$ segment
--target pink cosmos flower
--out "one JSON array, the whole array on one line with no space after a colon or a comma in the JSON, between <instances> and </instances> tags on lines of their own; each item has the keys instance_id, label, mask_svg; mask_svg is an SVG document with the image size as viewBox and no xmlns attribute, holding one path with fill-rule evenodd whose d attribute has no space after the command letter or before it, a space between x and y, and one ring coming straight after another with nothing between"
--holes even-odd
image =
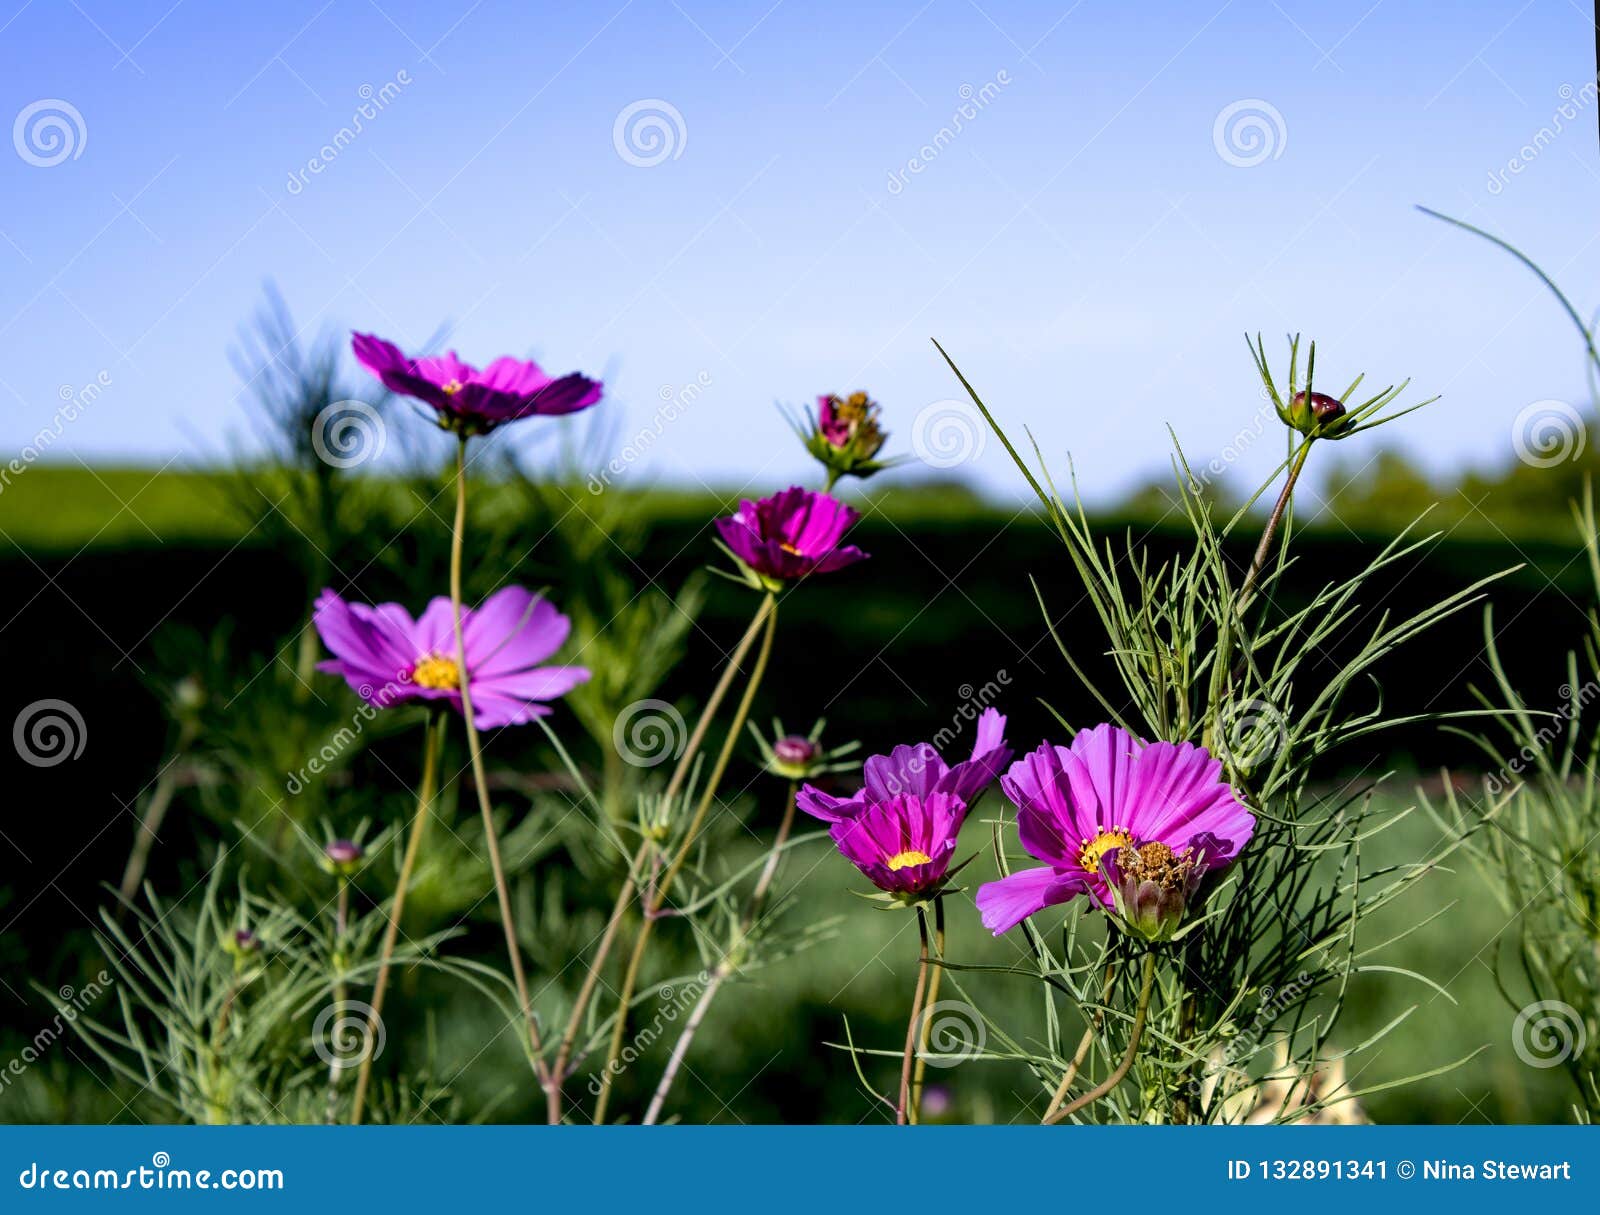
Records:
<instances>
[{"instance_id":1,"label":"pink cosmos flower","mask_svg":"<svg viewBox=\"0 0 1600 1215\"><path fill-rule=\"evenodd\" d=\"M1256 820L1221 776L1221 763L1199 745L1162 742L1144 743L1120 728L1104 724L1079 733L1068 748L1046 743L1013 764L1000 782L1005 795L1018 806L1018 832L1024 849L1045 864L981 886L975 899L985 924L998 936L1040 910L1085 894L1104 909L1120 904L1130 920L1143 910L1130 902L1147 902L1152 916L1163 893L1161 930L1170 933L1172 908L1181 916L1182 905L1204 874L1223 868L1235 858L1253 833ZM1120 866L1118 854L1128 848L1138 859ZM1128 899L1119 900L1126 878Z\"/></svg>"},{"instance_id":2,"label":"pink cosmos flower","mask_svg":"<svg viewBox=\"0 0 1600 1215\"><path fill-rule=\"evenodd\" d=\"M883 891L904 895L919 895L931 892L943 883L955 854L957 837L967 811L963 801L947 793L932 793L924 797L906 794L873 804L855 818L836 822L829 831L841 854Z\"/></svg>"},{"instance_id":3,"label":"pink cosmos flower","mask_svg":"<svg viewBox=\"0 0 1600 1215\"><path fill-rule=\"evenodd\" d=\"M715 521L723 541L744 564L761 577L781 583L813 574L833 571L867 558L867 554L854 546L840 546L843 535L859 518L859 513L826 494L793 487L758 501L743 500L735 515Z\"/></svg>"},{"instance_id":4,"label":"pink cosmos flower","mask_svg":"<svg viewBox=\"0 0 1600 1215\"><path fill-rule=\"evenodd\" d=\"M570 414L596 404L601 398L602 384L575 372L558 378L549 376L534 362L502 356L481 370L461 361L453 350L443 356L411 358L391 343L373 335L357 333L352 338L352 352L389 390L424 401L436 411L440 426L463 435L484 434L503 423L533 416Z\"/></svg>"},{"instance_id":5,"label":"pink cosmos flower","mask_svg":"<svg viewBox=\"0 0 1600 1215\"><path fill-rule=\"evenodd\" d=\"M949 766L930 743L897 746L887 755L872 755L863 765L864 787L848 799L833 796L807 783L797 794L798 808L827 823L857 817L870 805L904 793L922 797L934 792L950 793L970 807L1010 761L1013 753L1005 742L1006 717L990 706L979 716L970 758Z\"/></svg>"},{"instance_id":6,"label":"pink cosmos flower","mask_svg":"<svg viewBox=\"0 0 1600 1215\"><path fill-rule=\"evenodd\" d=\"M319 664L319 670L341 675L366 702L382 709L406 700L444 700L460 713L462 673L458 664L451 600L435 597L416 621L400 604L367 605L347 602L328 588L318 597L313 616L314 624L334 658ZM526 723L551 711L545 702L561 696L591 676L586 669L574 666L541 666L566 640L571 622L544 599L516 585L494 592L477 609L462 607L462 623L468 682L477 727L483 729Z\"/></svg>"}]
</instances>

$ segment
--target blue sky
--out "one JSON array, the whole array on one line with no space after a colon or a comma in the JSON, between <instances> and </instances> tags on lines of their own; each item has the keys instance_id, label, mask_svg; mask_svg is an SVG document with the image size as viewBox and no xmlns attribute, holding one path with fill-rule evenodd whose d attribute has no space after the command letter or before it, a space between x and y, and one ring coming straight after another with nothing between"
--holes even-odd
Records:
<instances>
[{"instance_id":1,"label":"blue sky","mask_svg":"<svg viewBox=\"0 0 1600 1215\"><path fill-rule=\"evenodd\" d=\"M0 437L14 452L51 424L64 394L103 375L109 387L52 447L52 459L154 463L216 459L248 426L226 347L274 279L304 326L371 329L414 347L447 322L463 358L532 353L553 370L604 373L622 433L651 425L663 397L704 385L626 476L769 486L811 474L772 406L865 386L883 403L897 451L957 388L927 340L938 336L1005 421L1029 425L1052 458L1073 454L1091 496L1105 498L1164 467L1168 421L1201 464L1223 450L1260 407L1241 333L1315 335L1327 380L1413 378L1440 406L1356 443L1402 445L1435 467L1508 463L1516 414L1537 399L1584 399L1577 337L1530 275L1490 248L1412 211L1425 202L1514 237L1590 309L1600 304L1600 216L1591 14L1579 0L1460 4L1219 0L1214 3L722 3L670 0L539 6L490 0L286 0L271 4L13 0L0 11L0 117L19 120L39 100L68 101L71 156L16 131L0 165ZM662 102L672 153L657 163L616 133L617 118L639 101ZM994 442L952 471L1005 494L1017 483ZM388 99L318 173L306 166L386 83ZM1228 107L1262 116L1266 151L1229 143ZM1566 103L1578 116L1514 175L1505 170ZM1241 459L1241 479L1269 469L1279 449L1264 443ZM960 132L939 138L969 96Z\"/></svg>"}]
</instances>

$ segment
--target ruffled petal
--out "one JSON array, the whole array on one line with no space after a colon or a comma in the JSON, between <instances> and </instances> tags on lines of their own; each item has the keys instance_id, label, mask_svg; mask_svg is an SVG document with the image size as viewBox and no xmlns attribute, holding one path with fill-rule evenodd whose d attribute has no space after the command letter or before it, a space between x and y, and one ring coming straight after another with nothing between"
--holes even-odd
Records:
<instances>
[{"instance_id":1,"label":"ruffled petal","mask_svg":"<svg viewBox=\"0 0 1600 1215\"><path fill-rule=\"evenodd\" d=\"M1046 867L1042 867L1018 872L994 882L981 885L975 899L984 924L996 936L1002 935L1029 916L1047 907L1065 902L1085 889L1081 878Z\"/></svg>"},{"instance_id":2,"label":"ruffled petal","mask_svg":"<svg viewBox=\"0 0 1600 1215\"><path fill-rule=\"evenodd\" d=\"M1106 723L1078 733L1072 741L1070 750L1085 764L1099 804L1093 826L1097 829L1119 827L1133 829L1130 819L1136 809L1129 797L1135 761L1144 745L1122 728Z\"/></svg>"},{"instance_id":3,"label":"ruffled petal","mask_svg":"<svg viewBox=\"0 0 1600 1215\"><path fill-rule=\"evenodd\" d=\"M1222 764L1202 748L1189 743L1177 744L1156 741L1145 748L1138 758L1130 785L1130 798L1136 820L1127 824L1140 840L1158 840L1179 848L1195 835L1208 832L1240 845L1254 831L1255 821L1229 785L1221 780Z\"/></svg>"},{"instance_id":4,"label":"ruffled petal","mask_svg":"<svg viewBox=\"0 0 1600 1215\"><path fill-rule=\"evenodd\" d=\"M931 744L923 743L915 746L899 745L886 756L878 755L868 758L863 765L864 784L870 800L885 800L905 793L921 797L933 790L948 770Z\"/></svg>"},{"instance_id":5,"label":"ruffled petal","mask_svg":"<svg viewBox=\"0 0 1600 1215\"><path fill-rule=\"evenodd\" d=\"M826 793L807 783L796 794L796 803L799 809L822 821L832 823L857 817L866 807L865 794L859 793L850 798L840 798Z\"/></svg>"}]
</instances>

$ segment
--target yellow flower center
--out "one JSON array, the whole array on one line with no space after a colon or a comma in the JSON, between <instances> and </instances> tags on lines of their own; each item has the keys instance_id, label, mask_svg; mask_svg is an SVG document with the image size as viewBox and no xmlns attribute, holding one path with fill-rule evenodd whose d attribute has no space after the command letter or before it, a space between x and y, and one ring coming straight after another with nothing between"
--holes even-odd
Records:
<instances>
[{"instance_id":1,"label":"yellow flower center","mask_svg":"<svg viewBox=\"0 0 1600 1215\"><path fill-rule=\"evenodd\" d=\"M803 556L799 549L792 543L785 541L780 543L781 550L795 556Z\"/></svg>"},{"instance_id":2,"label":"yellow flower center","mask_svg":"<svg viewBox=\"0 0 1600 1215\"><path fill-rule=\"evenodd\" d=\"M1118 827L1103 831L1090 840L1084 839L1079 856L1079 862L1083 869L1092 874L1099 875L1101 863L1107 853L1127 846L1132 843L1132 835L1127 829Z\"/></svg>"},{"instance_id":3,"label":"yellow flower center","mask_svg":"<svg viewBox=\"0 0 1600 1215\"><path fill-rule=\"evenodd\" d=\"M448 395L453 395L461 391L464 386L458 379L453 379L440 386L440 390Z\"/></svg>"},{"instance_id":4,"label":"yellow flower center","mask_svg":"<svg viewBox=\"0 0 1600 1215\"><path fill-rule=\"evenodd\" d=\"M458 689L460 685L460 670L455 660L436 654L431 654L420 659L413 668L411 676L413 682L422 687L432 689Z\"/></svg>"},{"instance_id":5,"label":"yellow flower center","mask_svg":"<svg viewBox=\"0 0 1600 1215\"><path fill-rule=\"evenodd\" d=\"M898 853L888 858L885 863L892 872L915 865L931 863L932 858L924 852L913 850L907 850Z\"/></svg>"}]
</instances>

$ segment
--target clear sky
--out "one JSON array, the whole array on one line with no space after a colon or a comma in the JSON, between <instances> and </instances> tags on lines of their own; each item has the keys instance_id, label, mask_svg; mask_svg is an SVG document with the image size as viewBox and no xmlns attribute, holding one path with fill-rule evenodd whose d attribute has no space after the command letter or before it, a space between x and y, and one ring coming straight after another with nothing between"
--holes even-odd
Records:
<instances>
[{"instance_id":1,"label":"clear sky","mask_svg":"<svg viewBox=\"0 0 1600 1215\"><path fill-rule=\"evenodd\" d=\"M1260 407L1241 333L1316 335L1327 381L1410 376L1442 405L1364 440L1400 443L1435 466L1509 462L1512 419L1530 401L1584 399L1577 337L1531 276L1488 246L1412 211L1425 202L1512 236L1564 283L1582 308L1600 305L1600 188L1591 15L1586 1L1270 0L836 3L613 0L558 5L489 0L277 0L269 5L179 0L0 0L0 108L14 135L0 165L0 438L9 454L51 424L63 397L103 375L108 386L52 448L53 458L154 463L215 459L247 425L225 347L274 279L304 326L370 329L415 347L446 323L463 358L531 353L552 370L603 374L624 432L651 424L664 396L704 386L626 475L728 485L810 476L773 405L864 387L882 402L899 451L932 404L959 393L927 339L938 336L1005 421L1029 425L1052 457L1073 453L1092 496L1109 496L1164 466L1166 421L1201 463L1217 454ZM994 442L955 472L1004 493L1017 485ZM1553 122L1565 126L1514 173L1507 166ZM322 155L365 103L360 132ZM1270 467L1277 446L1246 455L1250 469Z\"/></svg>"}]
</instances>

